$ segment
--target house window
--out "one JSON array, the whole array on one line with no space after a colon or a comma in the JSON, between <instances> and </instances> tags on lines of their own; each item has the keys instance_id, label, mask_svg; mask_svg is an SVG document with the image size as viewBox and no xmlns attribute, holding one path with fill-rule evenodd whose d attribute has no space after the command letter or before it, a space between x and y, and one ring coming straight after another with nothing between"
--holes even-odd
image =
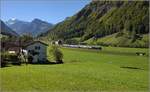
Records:
<instances>
[{"instance_id":1,"label":"house window","mask_svg":"<svg viewBox=\"0 0 150 92\"><path fill-rule=\"evenodd\" d=\"M30 54L34 52L34 50L28 50L28 51Z\"/></svg>"},{"instance_id":2,"label":"house window","mask_svg":"<svg viewBox=\"0 0 150 92\"><path fill-rule=\"evenodd\" d=\"M36 47L35 45L35 49L38 49L37 45Z\"/></svg>"},{"instance_id":3,"label":"house window","mask_svg":"<svg viewBox=\"0 0 150 92\"><path fill-rule=\"evenodd\" d=\"M37 50L40 50L40 46L35 46L36 51Z\"/></svg>"}]
</instances>

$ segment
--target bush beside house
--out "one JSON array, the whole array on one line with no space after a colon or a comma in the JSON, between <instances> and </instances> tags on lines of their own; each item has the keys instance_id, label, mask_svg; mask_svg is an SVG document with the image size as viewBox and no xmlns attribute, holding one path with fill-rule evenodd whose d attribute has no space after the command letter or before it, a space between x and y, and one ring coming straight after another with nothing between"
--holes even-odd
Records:
<instances>
[{"instance_id":1,"label":"bush beside house","mask_svg":"<svg viewBox=\"0 0 150 92\"><path fill-rule=\"evenodd\" d=\"M53 45L52 46L50 50L50 53L55 61L56 64L60 64L63 63L63 59L62 61L63 57L63 54L59 48L57 47L59 46Z\"/></svg>"},{"instance_id":2,"label":"bush beside house","mask_svg":"<svg viewBox=\"0 0 150 92\"><path fill-rule=\"evenodd\" d=\"M21 65L21 61L19 60L19 56L16 54L5 52L6 53L2 52L1 51L0 57L1 55L1 67L3 67L7 66L7 64L20 65Z\"/></svg>"}]
</instances>

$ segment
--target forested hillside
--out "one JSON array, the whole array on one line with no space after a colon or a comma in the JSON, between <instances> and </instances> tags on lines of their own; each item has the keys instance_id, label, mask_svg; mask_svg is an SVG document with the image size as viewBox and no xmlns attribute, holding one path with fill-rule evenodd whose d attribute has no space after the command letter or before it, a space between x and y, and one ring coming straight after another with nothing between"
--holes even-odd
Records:
<instances>
[{"instance_id":1,"label":"forested hillside","mask_svg":"<svg viewBox=\"0 0 150 92\"><path fill-rule=\"evenodd\" d=\"M139 47L148 47L148 42L149 22L149 2L147 1L92 1L90 4L86 5L83 9L73 16L68 18L60 23L57 24L54 28L43 34L42 33L40 37L53 40L56 39L63 39L66 43L77 42L85 42L88 44L110 45L114 46L118 46ZM109 35L109 40L113 41L108 43L104 40L100 40L103 39L108 38Z\"/></svg>"}]
</instances>

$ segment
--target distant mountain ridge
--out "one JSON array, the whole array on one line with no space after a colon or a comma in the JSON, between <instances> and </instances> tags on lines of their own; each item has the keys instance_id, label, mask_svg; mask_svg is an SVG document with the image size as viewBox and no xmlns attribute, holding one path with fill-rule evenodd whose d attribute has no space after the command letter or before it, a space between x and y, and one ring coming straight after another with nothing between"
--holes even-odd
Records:
<instances>
[{"instance_id":1,"label":"distant mountain ridge","mask_svg":"<svg viewBox=\"0 0 150 92\"><path fill-rule=\"evenodd\" d=\"M149 2L147 1L100 1L94 0L96 1L93 1L87 5L76 14L59 23L51 29L45 33L40 35L41 38L54 40L57 39L63 39L66 43L71 41L74 40L73 42L75 41L82 42L86 42L87 44L108 45L116 46L137 47L148 47L148 40L147 38L149 30ZM106 43L104 39L99 42L99 38L100 39L105 37L109 35L113 35L106 38L109 38L109 40L114 39L115 42L112 42Z\"/></svg>"},{"instance_id":2,"label":"distant mountain ridge","mask_svg":"<svg viewBox=\"0 0 150 92\"><path fill-rule=\"evenodd\" d=\"M35 19L30 22L23 21L16 19L10 19L4 23L8 24L7 25L19 34L21 35L24 34L29 33L33 35L34 36L36 36L44 32L45 32L53 26L53 24L43 21L39 19Z\"/></svg>"},{"instance_id":3,"label":"distant mountain ridge","mask_svg":"<svg viewBox=\"0 0 150 92\"><path fill-rule=\"evenodd\" d=\"M3 35L11 36L16 37L20 36L19 35L5 24L1 19L0 22L0 33Z\"/></svg>"}]
</instances>

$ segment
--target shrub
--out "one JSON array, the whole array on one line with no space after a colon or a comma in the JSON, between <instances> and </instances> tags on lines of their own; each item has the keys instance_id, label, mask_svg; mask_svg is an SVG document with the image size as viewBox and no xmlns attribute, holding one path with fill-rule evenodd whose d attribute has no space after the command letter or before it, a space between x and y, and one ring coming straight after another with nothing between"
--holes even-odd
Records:
<instances>
[{"instance_id":1,"label":"shrub","mask_svg":"<svg viewBox=\"0 0 150 92\"><path fill-rule=\"evenodd\" d=\"M8 63L9 62L13 64L14 65L21 65L21 63L19 59L17 54L15 54L4 52L6 53L1 53L1 60L2 62L1 63L3 67L7 65Z\"/></svg>"},{"instance_id":2,"label":"shrub","mask_svg":"<svg viewBox=\"0 0 150 92\"><path fill-rule=\"evenodd\" d=\"M1 66L0 67L5 67L6 66L8 62L5 60L5 56L4 53L0 53L0 58Z\"/></svg>"},{"instance_id":3,"label":"shrub","mask_svg":"<svg viewBox=\"0 0 150 92\"><path fill-rule=\"evenodd\" d=\"M58 48L58 46L53 45L50 50L51 55L52 53L53 58L56 62L58 64L59 63L63 63L62 58L63 60L63 54Z\"/></svg>"},{"instance_id":4,"label":"shrub","mask_svg":"<svg viewBox=\"0 0 150 92\"><path fill-rule=\"evenodd\" d=\"M33 57L32 56L28 56L28 63L32 63Z\"/></svg>"}]
</instances>

